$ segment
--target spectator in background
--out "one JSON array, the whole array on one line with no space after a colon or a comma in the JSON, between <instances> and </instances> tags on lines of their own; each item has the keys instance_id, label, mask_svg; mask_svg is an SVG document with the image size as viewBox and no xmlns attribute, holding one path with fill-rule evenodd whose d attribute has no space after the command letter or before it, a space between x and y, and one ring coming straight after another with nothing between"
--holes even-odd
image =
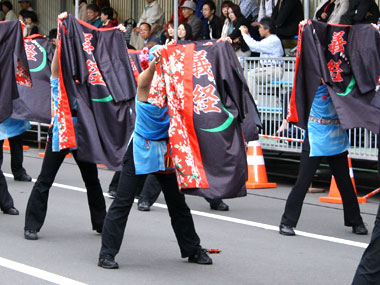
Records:
<instances>
[{"instance_id":1,"label":"spectator in background","mask_svg":"<svg viewBox=\"0 0 380 285\"><path fill-rule=\"evenodd\" d=\"M259 10L258 19L257 17L257 22L253 22L252 25L255 26L259 26L259 22L262 21L260 20L266 17L271 17L273 9L276 5L278 1L279 0L261 0Z\"/></svg>"},{"instance_id":2,"label":"spectator in background","mask_svg":"<svg viewBox=\"0 0 380 285\"><path fill-rule=\"evenodd\" d=\"M137 27L132 30L130 44L134 46L137 50L144 48L144 41L139 34L139 28L142 23L148 23L151 27L151 31L154 35L158 33L162 30L164 23L164 14L157 0L146 0L147 3L137 25Z\"/></svg>"},{"instance_id":3,"label":"spectator in background","mask_svg":"<svg viewBox=\"0 0 380 285\"><path fill-rule=\"evenodd\" d=\"M185 1L183 5L181 6L182 12L184 16L187 20L187 23L191 26L192 32L192 36L193 40L199 40L202 38L203 32L203 27L202 22L195 14L196 9L196 5L195 2L191 1Z\"/></svg>"},{"instance_id":4,"label":"spectator in background","mask_svg":"<svg viewBox=\"0 0 380 285\"><path fill-rule=\"evenodd\" d=\"M192 35L192 30L191 26L187 23L180 23L178 27L178 40L185 40L189 41L193 40Z\"/></svg>"},{"instance_id":5,"label":"spectator in background","mask_svg":"<svg viewBox=\"0 0 380 285\"><path fill-rule=\"evenodd\" d=\"M156 45L158 42L158 41L157 37L152 34L150 24L146 23L141 23L140 28L140 35L144 41L144 47L148 47L149 49Z\"/></svg>"},{"instance_id":6,"label":"spectator in background","mask_svg":"<svg viewBox=\"0 0 380 285\"><path fill-rule=\"evenodd\" d=\"M38 19L36 13L32 11L27 10L26 12L25 10L24 17L25 23L24 32L26 29L26 36L28 36L39 33L39 29L37 23L38 23Z\"/></svg>"},{"instance_id":7,"label":"spectator in background","mask_svg":"<svg viewBox=\"0 0 380 285\"><path fill-rule=\"evenodd\" d=\"M327 23L336 24L340 24L343 16L348 10L349 6L349 0L335 0L335 5L334 9L327 22Z\"/></svg>"},{"instance_id":8,"label":"spectator in background","mask_svg":"<svg viewBox=\"0 0 380 285\"><path fill-rule=\"evenodd\" d=\"M182 9L180 8L184 3L187 0L178 0L179 4L178 2L178 21L179 23L183 22L187 22L187 21L186 17L185 19L182 13ZM169 22L173 22L174 24L174 13L172 13L171 17L167 24L166 23L165 29L167 29L167 26Z\"/></svg>"},{"instance_id":9,"label":"spectator in background","mask_svg":"<svg viewBox=\"0 0 380 285\"><path fill-rule=\"evenodd\" d=\"M239 28L243 25L248 27L249 23L242 14L238 5L232 4L228 9L228 16L230 21L228 33L228 37L231 39L232 45L234 49L237 56L240 57L245 57L250 56L251 52L249 48L243 39L242 35Z\"/></svg>"},{"instance_id":10,"label":"spectator in background","mask_svg":"<svg viewBox=\"0 0 380 285\"><path fill-rule=\"evenodd\" d=\"M20 4L21 10L25 9L29 11L34 11L32 7L31 6L30 0L19 0L18 3Z\"/></svg>"},{"instance_id":11,"label":"spectator in background","mask_svg":"<svg viewBox=\"0 0 380 285\"><path fill-rule=\"evenodd\" d=\"M2 10L4 13L5 17L5 21L16 20L17 20L17 17L14 11L13 10L13 6L10 1L3 1L2 4Z\"/></svg>"},{"instance_id":12,"label":"spectator in background","mask_svg":"<svg viewBox=\"0 0 380 285\"><path fill-rule=\"evenodd\" d=\"M110 2L109 0L97 0L92 2L95 3L99 8L101 11L103 8L110 7L111 7Z\"/></svg>"},{"instance_id":13,"label":"spectator in background","mask_svg":"<svg viewBox=\"0 0 380 285\"><path fill-rule=\"evenodd\" d=\"M56 48L57 29L56 28L49 30L49 40L53 49L54 52Z\"/></svg>"},{"instance_id":14,"label":"spectator in background","mask_svg":"<svg viewBox=\"0 0 380 285\"><path fill-rule=\"evenodd\" d=\"M239 5L241 12L243 15L247 20L250 23L254 22L257 18L258 17L259 9L258 1L256 0L240 0L239 3Z\"/></svg>"},{"instance_id":15,"label":"spectator in background","mask_svg":"<svg viewBox=\"0 0 380 285\"><path fill-rule=\"evenodd\" d=\"M379 9L377 5L374 0L350 0L349 3L349 7L347 12L342 16L341 20L341 24L353 25L356 24L362 24L377 23L380 16Z\"/></svg>"},{"instance_id":16,"label":"spectator in background","mask_svg":"<svg viewBox=\"0 0 380 285\"><path fill-rule=\"evenodd\" d=\"M5 17L4 12L2 10L2 4L0 1L0 21L3 21Z\"/></svg>"},{"instance_id":17,"label":"spectator in background","mask_svg":"<svg viewBox=\"0 0 380 285\"><path fill-rule=\"evenodd\" d=\"M103 24L102 28L108 28L115 27L118 25L118 21L117 20L113 18L114 12L114 10L110 7L106 7L101 10L101 15L100 17Z\"/></svg>"},{"instance_id":18,"label":"spectator in background","mask_svg":"<svg viewBox=\"0 0 380 285\"><path fill-rule=\"evenodd\" d=\"M100 17L100 12L99 7L95 4L89 4L87 7L87 23L88 23L98 28L100 28L104 25L103 24Z\"/></svg>"},{"instance_id":19,"label":"spectator in background","mask_svg":"<svg viewBox=\"0 0 380 285\"><path fill-rule=\"evenodd\" d=\"M79 9L78 18L83 21L87 21L87 1L85 0L80 0L79 3ZM75 2L77 1L73 0L73 4L75 7Z\"/></svg>"},{"instance_id":20,"label":"spectator in background","mask_svg":"<svg viewBox=\"0 0 380 285\"><path fill-rule=\"evenodd\" d=\"M271 16L274 26L274 33L281 39L288 39L293 37L298 34L298 25L301 20L303 20L303 10L302 3L298 0L278 0L277 4L274 8Z\"/></svg>"},{"instance_id":21,"label":"spectator in background","mask_svg":"<svg viewBox=\"0 0 380 285\"><path fill-rule=\"evenodd\" d=\"M174 23L173 21L169 21L166 25L166 27L164 31L162 33L160 37L159 42L161 45L165 45L166 44L172 40L174 39Z\"/></svg>"},{"instance_id":22,"label":"spectator in background","mask_svg":"<svg viewBox=\"0 0 380 285\"><path fill-rule=\"evenodd\" d=\"M221 22L218 16L216 14L215 16L216 8L215 3L210 0L203 3L202 10L203 15L207 20L207 22L205 35L205 39L218 39L221 37L222 27Z\"/></svg>"},{"instance_id":23,"label":"spectator in background","mask_svg":"<svg viewBox=\"0 0 380 285\"><path fill-rule=\"evenodd\" d=\"M226 38L228 35L228 31L230 20L229 22L228 13L228 8L234 3L231 1L223 1L221 7L221 14L220 18L222 26L222 31L221 36L222 38Z\"/></svg>"},{"instance_id":24,"label":"spectator in background","mask_svg":"<svg viewBox=\"0 0 380 285\"><path fill-rule=\"evenodd\" d=\"M327 23L327 22L333 11L335 7L335 0L329 0L323 4L316 12L316 14L315 16L317 20L323 22Z\"/></svg>"},{"instance_id":25,"label":"spectator in background","mask_svg":"<svg viewBox=\"0 0 380 285\"><path fill-rule=\"evenodd\" d=\"M202 34L201 38L204 39L206 39L206 33L208 20L204 16L202 10L203 5L206 0L194 0L194 1L196 4L196 9L195 14L202 22Z\"/></svg>"}]
</instances>

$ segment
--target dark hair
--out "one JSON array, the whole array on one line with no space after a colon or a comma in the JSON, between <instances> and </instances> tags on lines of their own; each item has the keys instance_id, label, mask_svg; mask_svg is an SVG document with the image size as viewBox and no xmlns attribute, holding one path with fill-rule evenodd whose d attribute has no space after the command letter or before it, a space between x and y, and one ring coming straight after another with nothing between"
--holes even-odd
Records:
<instances>
[{"instance_id":1,"label":"dark hair","mask_svg":"<svg viewBox=\"0 0 380 285\"><path fill-rule=\"evenodd\" d=\"M19 15L23 17L24 20L25 18L25 14L29 11L27 9L23 9L19 11Z\"/></svg>"},{"instance_id":2,"label":"dark hair","mask_svg":"<svg viewBox=\"0 0 380 285\"><path fill-rule=\"evenodd\" d=\"M264 28L265 29L269 29L270 33L272 33L273 29L273 22L271 18L269 17L265 17L261 19L260 23Z\"/></svg>"},{"instance_id":3,"label":"dark hair","mask_svg":"<svg viewBox=\"0 0 380 285\"><path fill-rule=\"evenodd\" d=\"M222 9L227 6L228 7L229 7L233 4L235 4L231 1L226 0L228 1L223 1L221 5L221 14L220 18L222 25L224 24L225 20L227 17L224 16L222 12Z\"/></svg>"},{"instance_id":4,"label":"dark hair","mask_svg":"<svg viewBox=\"0 0 380 285\"><path fill-rule=\"evenodd\" d=\"M5 6L10 10L14 9L13 8L13 6L10 1L4 1L3 0L2 5Z\"/></svg>"},{"instance_id":5,"label":"dark hair","mask_svg":"<svg viewBox=\"0 0 380 285\"><path fill-rule=\"evenodd\" d=\"M167 24L167 28L165 29L164 34L167 40L168 39L174 39L170 37L168 33L168 27L171 26L174 28L174 21L169 21Z\"/></svg>"},{"instance_id":6,"label":"dark hair","mask_svg":"<svg viewBox=\"0 0 380 285\"><path fill-rule=\"evenodd\" d=\"M99 14L100 10L99 7L95 4L91 4L87 5L87 10L92 10L94 12L98 12Z\"/></svg>"},{"instance_id":7,"label":"dark hair","mask_svg":"<svg viewBox=\"0 0 380 285\"><path fill-rule=\"evenodd\" d=\"M110 7L105 7L107 8L103 8L101 11L101 13L104 13L102 14L107 15L108 19L111 20L113 19L113 16L114 12L112 8Z\"/></svg>"},{"instance_id":8,"label":"dark hair","mask_svg":"<svg viewBox=\"0 0 380 285\"><path fill-rule=\"evenodd\" d=\"M110 6L110 1L108 0L97 0L92 2L96 3L100 9L107 8L105 7L110 7L111 5Z\"/></svg>"},{"instance_id":9,"label":"dark hair","mask_svg":"<svg viewBox=\"0 0 380 285\"><path fill-rule=\"evenodd\" d=\"M151 30L151 25L149 23L143 22L142 22L139 27L141 27L143 25L147 25L149 29L150 32Z\"/></svg>"},{"instance_id":10,"label":"dark hair","mask_svg":"<svg viewBox=\"0 0 380 285\"><path fill-rule=\"evenodd\" d=\"M202 6L203 9L203 6L208 5L211 11L214 10L214 15L216 11L216 6L214 2L215 1L208 0L204 2Z\"/></svg>"},{"instance_id":11,"label":"dark hair","mask_svg":"<svg viewBox=\"0 0 380 285\"><path fill-rule=\"evenodd\" d=\"M193 40L192 37L192 30L191 26L187 23L181 22L180 24L179 22L178 28L181 25L183 25L185 29L186 33L185 39L183 40L191 40L189 41Z\"/></svg>"},{"instance_id":12,"label":"dark hair","mask_svg":"<svg viewBox=\"0 0 380 285\"><path fill-rule=\"evenodd\" d=\"M239 6L235 4L232 5L228 7L231 8L237 19L239 19L245 16L242 15L244 14L242 14Z\"/></svg>"},{"instance_id":13,"label":"dark hair","mask_svg":"<svg viewBox=\"0 0 380 285\"><path fill-rule=\"evenodd\" d=\"M29 18L30 18L33 23L37 23L38 21L38 19L36 13L32 11L26 10L24 14L25 15L22 15L24 19ZM21 10L20 13L21 15Z\"/></svg>"},{"instance_id":14,"label":"dark hair","mask_svg":"<svg viewBox=\"0 0 380 285\"><path fill-rule=\"evenodd\" d=\"M49 32L48 38L51 40L54 38L57 38L57 30L55 27L53 30L52 28Z\"/></svg>"}]
</instances>

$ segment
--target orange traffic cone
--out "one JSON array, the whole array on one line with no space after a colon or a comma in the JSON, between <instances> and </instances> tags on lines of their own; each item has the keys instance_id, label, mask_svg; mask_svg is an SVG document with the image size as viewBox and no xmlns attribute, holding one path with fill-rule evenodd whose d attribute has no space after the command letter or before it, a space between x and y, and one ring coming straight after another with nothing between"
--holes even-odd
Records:
<instances>
[{"instance_id":1,"label":"orange traffic cone","mask_svg":"<svg viewBox=\"0 0 380 285\"><path fill-rule=\"evenodd\" d=\"M7 139L5 139L3 145L3 150L10 150L9 140Z\"/></svg>"},{"instance_id":2,"label":"orange traffic cone","mask_svg":"<svg viewBox=\"0 0 380 285\"><path fill-rule=\"evenodd\" d=\"M324 197L320 197L319 200L321 202L333 203L338 204L342 204L342 199L335 180L334 176L332 176L332 178L329 191L329 195ZM348 161L350 177L355 191L356 194L357 192L354 177L353 169L352 168L351 158L348 155ZM357 197L359 203L366 203L367 199L364 197Z\"/></svg>"},{"instance_id":3,"label":"orange traffic cone","mask_svg":"<svg viewBox=\"0 0 380 285\"><path fill-rule=\"evenodd\" d=\"M248 143L247 159L248 169L248 180L246 183L246 188L250 189L269 188L276 188L277 184L268 182L263 153L259 141L252 141Z\"/></svg>"}]
</instances>

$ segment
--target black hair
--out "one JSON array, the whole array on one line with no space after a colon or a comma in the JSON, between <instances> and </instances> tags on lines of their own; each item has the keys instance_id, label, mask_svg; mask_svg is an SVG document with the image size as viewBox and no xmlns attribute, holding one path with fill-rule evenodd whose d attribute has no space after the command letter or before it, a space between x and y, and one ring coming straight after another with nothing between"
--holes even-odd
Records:
<instances>
[{"instance_id":1,"label":"black hair","mask_svg":"<svg viewBox=\"0 0 380 285\"><path fill-rule=\"evenodd\" d=\"M274 25L273 27L273 20L269 17L265 17L260 20L260 24L265 28L263 29L269 29L270 33L272 33Z\"/></svg>"},{"instance_id":2,"label":"black hair","mask_svg":"<svg viewBox=\"0 0 380 285\"><path fill-rule=\"evenodd\" d=\"M185 29L186 33L185 39L183 40L191 40L189 41L193 40L192 37L192 30L191 26L187 23L181 22L180 24L179 22L178 28L181 25L183 25Z\"/></svg>"},{"instance_id":3,"label":"black hair","mask_svg":"<svg viewBox=\"0 0 380 285\"><path fill-rule=\"evenodd\" d=\"M94 12L98 12L99 14L100 10L99 7L95 4L91 4L87 5L87 10L92 10Z\"/></svg>"},{"instance_id":4,"label":"black hair","mask_svg":"<svg viewBox=\"0 0 380 285\"><path fill-rule=\"evenodd\" d=\"M2 5L5 6L10 10L14 9L13 8L13 6L10 1L4 1L3 0Z\"/></svg>"},{"instance_id":5,"label":"black hair","mask_svg":"<svg viewBox=\"0 0 380 285\"><path fill-rule=\"evenodd\" d=\"M143 25L147 25L149 29L150 32L151 30L151 25L149 23L143 22L142 22L139 27L141 27Z\"/></svg>"},{"instance_id":6,"label":"black hair","mask_svg":"<svg viewBox=\"0 0 380 285\"><path fill-rule=\"evenodd\" d=\"M24 13L24 15L22 15L24 19L29 18L30 18L33 23L37 23L38 21L37 14L33 11L26 10ZM20 13L21 15L21 10Z\"/></svg>"},{"instance_id":7,"label":"black hair","mask_svg":"<svg viewBox=\"0 0 380 285\"><path fill-rule=\"evenodd\" d=\"M114 12L113 8L109 7L108 7L101 9L101 13L104 13L102 14L107 15L109 20L112 20L113 18Z\"/></svg>"},{"instance_id":8,"label":"black hair","mask_svg":"<svg viewBox=\"0 0 380 285\"><path fill-rule=\"evenodd\" d=\"M57 30L55 27L53 30L52 28L49 32L48 38L51 40L55 38L57 38Z\"/></svg>"},{"instance_id":9,"label":"black hair","mask_svg":"<svg viewBox=\"0 0 380 285\"><path fill-rule=\"evenodd\" d=\"M203 9L203 6L207 5L209 6L211 11L214 10L214 15L216 12L216 6L214 2L215 1L208 0L204 2L202 6Z\"/></svg>"}]
</instances>

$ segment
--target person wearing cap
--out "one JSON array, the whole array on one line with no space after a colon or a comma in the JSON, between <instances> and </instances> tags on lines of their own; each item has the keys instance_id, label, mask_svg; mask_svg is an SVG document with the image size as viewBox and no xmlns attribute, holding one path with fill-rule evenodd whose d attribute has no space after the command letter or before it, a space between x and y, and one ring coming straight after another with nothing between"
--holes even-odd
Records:
<instances>
[{"instance_id":1,"label":"person wearing cap","mask_svg":"<svg viewBox=\"0 0 380 285\"><path fill-rule=\"evenodd\" d=\"M13 6L10 1L3 1L2 4L2 10L4 13L5 17L5 21L16 20L17 20L17 16L13 10Z\"/></svg>"},{"instance_id":2,"label":"person wearing cap","mask_svg":"<svg viewBox=\"0 0 380 285\"><path fill-rule=\"evenodd\" d=\"M33 8L31 6L31 1L29 0L19 0L18 3L20 4L21 8L21 10L26 9L26 10L34 12Z\"/></svg>"},{"instance_id":3,"label":"person wearing cap","mask_svg":"<svg viewBox=\"0 0 380 285\"><path fill-rule=\"evenodd\" d=\"M191 26L192 30L192 36L193 40L201 40L201 38L203 34L203 25L201 20L195 15L196 7L196 3L192 1L185 1L181 8L183 16L187 19L187 23Z\"/></svg>"}]
</instances>

